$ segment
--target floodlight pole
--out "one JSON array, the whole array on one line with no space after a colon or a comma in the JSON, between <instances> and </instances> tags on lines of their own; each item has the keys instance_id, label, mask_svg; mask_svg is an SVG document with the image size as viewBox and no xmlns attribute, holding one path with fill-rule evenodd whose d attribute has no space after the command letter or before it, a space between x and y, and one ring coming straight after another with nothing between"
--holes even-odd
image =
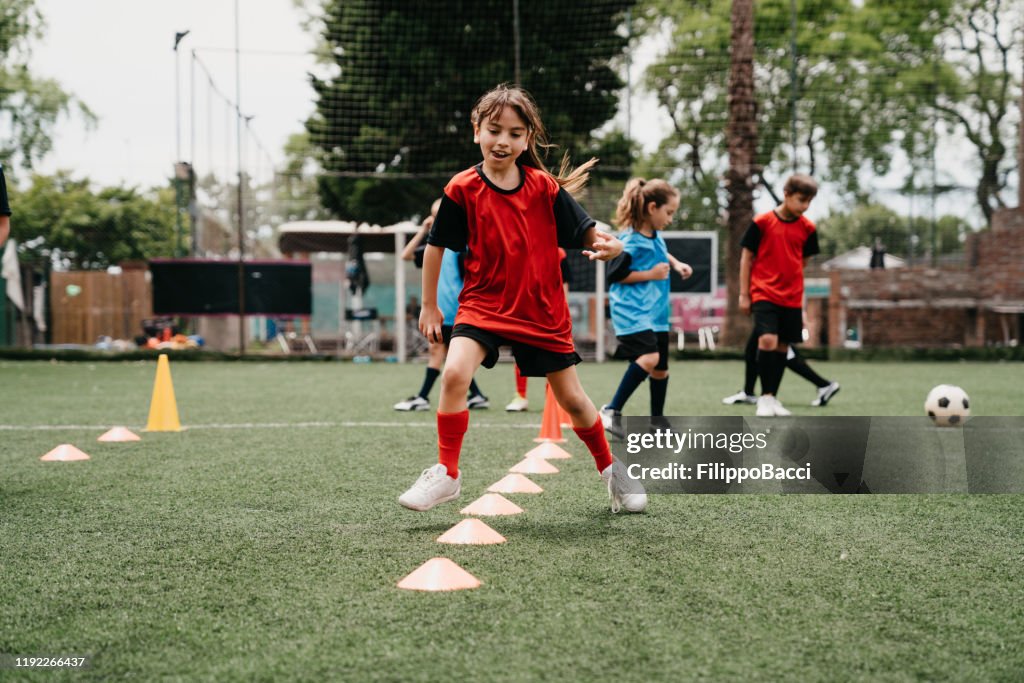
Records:
<instances>
[{"instance_id":1,"label":"floodlight pole","mask_svg":"<svg viewBox=\"0 0 1024 683\"><path fill-rule=\"evenodd\" d=\"M521 40L520 31L519 0L513 0L513 31L514 53L514 83L518 86L522 86L521 77Z\"/></svg>"},{"instance_id":2,"label":"floodlight pole","mask_svg":"<svg viewBox=\"0 0 1024 683\"><path fill-rule=\"evenodd\" d=\"M181 41L189 34L190 30L176 32L173 49L175 54L175 120L176 136L174 185L176 201L175 205L176 227L175 256L182 257L183 226L182 221L182 186L178 171L178 166L181 161L181 126L180 103L180 63L178 47Z\"/></svg>"},{"instance_id":3,"label":"floodlight pole","mask_svg":"<svg viewBox=\"0 0 1024 683\"><path fill-rule=\"evenodd\" d=\"M236 106L236 144L238 175L237 200L237 210L238 214L237 225L238 255L237 273L238 281L239 311L239 355L245 355L245 320L246 322L244 256L245 252L243 183L244 177L242 162L242 125L241 102L240 68L239 27L239 1L235 0L234 5L235 31Z\"/></svg>"}]
</instances>

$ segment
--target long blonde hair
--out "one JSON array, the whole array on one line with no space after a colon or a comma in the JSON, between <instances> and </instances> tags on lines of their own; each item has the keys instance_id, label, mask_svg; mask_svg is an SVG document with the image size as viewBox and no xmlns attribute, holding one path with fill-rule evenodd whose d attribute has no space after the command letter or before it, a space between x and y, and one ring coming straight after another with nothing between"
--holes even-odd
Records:
<instances>
[{"instance_id":1,"label":"long blonde hair","mask_svg":"<svg viewBox=\"0 0 1024 683\"><path fill-rule=\"evenodd\" d=\"M541 149L545 154L548 149L556 146L548 142L547 134L540 116L539 108L528 92L521 88L507 83L502 83L480 97L471 111L471 121L475 130L484 122L499 116L504 107L511 107L526 124L528 137L527 148L522 156L522 164L536 168L550 175L569 193L576 194L582 190L588 182L590 169L597 163L598 158L592 158L573 170L567 153L563 155L558 174L553 174L548 170L541 157Z\"/></svg>"},{"instance_id":2,"label":"long blonde hair","mask_svg":"<svg viewBox=\"0 0 1024 683\"><path fill-rule=\"evenodd\" d=\"M678 191L665 181L660 179L653 179L649 181L642 178L633 178L627 182L616 209L615 222L619 228L632 227L637 230L645 218L648 204L653 201L658 208L678 195Z\"/></svg>"}]
</instances>

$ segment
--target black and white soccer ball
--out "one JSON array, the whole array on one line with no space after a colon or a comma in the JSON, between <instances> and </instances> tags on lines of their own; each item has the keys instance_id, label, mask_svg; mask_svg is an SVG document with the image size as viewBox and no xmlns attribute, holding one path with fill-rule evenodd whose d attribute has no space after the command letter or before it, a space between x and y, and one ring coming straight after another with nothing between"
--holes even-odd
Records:
<instances>
[{"instance_id":1,"label":"black and white soccer ball","mask_svg":"<svg viewBox=\"0 0 1024 683\"><path fill-rule=\"evenodd\" d=\"M961 388L953 385L940 384L930 391L925 402L925 410L936 426L961 426L970 415L970 406L968 394Z\"/></svg>"}]
</instances>

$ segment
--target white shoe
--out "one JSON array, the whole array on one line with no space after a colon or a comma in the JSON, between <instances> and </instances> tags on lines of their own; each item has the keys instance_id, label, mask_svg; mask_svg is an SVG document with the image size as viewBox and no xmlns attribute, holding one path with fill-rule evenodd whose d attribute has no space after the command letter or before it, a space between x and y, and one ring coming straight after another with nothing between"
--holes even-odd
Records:
<instances>
[{"instance_id":1,"label":"white shoe","mask_svg":"<svg viewBox=\"0 0 1024 683\"><path fill-rule=\"evenodd\" d=\"M528 399L518 395L504 408L508 412L525 412L528 408Z\"/></svg>"},{"instance_id":2,"label":"white shoe","mask_svg":"<svg viewBox=\"0 0 1024 683\"><path fill-rule=\"evenodd\" d=\"M610 434L620 439L624 438L625 433L621 421L622 416L621 412L611 409L606 404L600 408L599 413L603 427Z\"/></svg>"},{"instance_id":3,"label":"white shoe","mask_svg":"<svg viewBox=\"0 0 1024 683\"><path fill-rule=\"evenodd\" d=\"M420 396L412 396L405 400L394 404L393 408L397 411L426 411L430 409L430 404L428 400Z\"/></svg>"},{"instance_id":4,"label":"white shoe","mask_svg":"<svg viewBox=\"0 0 1024 683\"><path fill-rule=\"evenodd\" d=\"M398 500L401 505L409 509L420 511L426 511L439 504L458 498L461 492L462 473L460 470L458 479L453 479L447 475L447 468L439 463L430 468L424 470L413 486L400 496Z\"/></svg>"},{"instance_id":5,"label":"white shoe","mask_svg":"<svg viewBox=\"0 0 1024 683\"><path fill-rule=\"evenodd\" d=\"M783 417L792 415L791 411L785 408L775 396L769 395L763 395L758 398L757 402L756 417Z\"/></svg>"},{"instance_id":6,"label":"white shoe","mask_svg":"<svg viewBox=\"0 0 1024 683\"><path fill-rule=\"evenodd\" d=\"M756 404L758 400L758 397L747 393L745 391L741 391L733 395L728 396L722 399L722 403L727 405L742 404Z\"/></svg>"},{"instance_id":7,"label":"white shoe","mask_svg":"<svg viewBox=\"0 0 1024 683\"><path fill-rule=\"evenodd\" d=\"M839 383L833 381L827 386L819 388L817 394L817 398L809 404L814 407L822 407L827 405L828 401L838 393L841 387L840 387Z\"/></svg>"},{"instance_id":8,"label":"white shoe","mask_svg":"<svg viewBox=\"0 0 1024 683\"><path fill-rule=\"evenodd\" d=\"M774 415L780 417L792 416L792 412L785 408L780 401L776 397L772 397L773 401Z\"/></svg>"},{"instance_id":9,"label":"white shoe","mask_svg":"<svg viewBox=\"0 0 1024 683\"><path fill-rule=\"evenodd\" d=\"M602 480L607 484L609 495L611 499L611 511L616 514L622 509L628 512L637 513L644 511L648 501L646 491L640 482L629 477L624 466L618 459L614 459L612 464L605 468L601 473Z\"/></svg>"},{"instance_id":10,"label":"white shoe","mask_svg":"<svg viewBox=\"0 0 1024 683\"><path fill-rule=\"evenodd\" d=\"M467 408L471 410L476 409L486 409L490 406L488 398L482 394L478 394L468 398L467 403Z\"/></svg>"}]
</instances>

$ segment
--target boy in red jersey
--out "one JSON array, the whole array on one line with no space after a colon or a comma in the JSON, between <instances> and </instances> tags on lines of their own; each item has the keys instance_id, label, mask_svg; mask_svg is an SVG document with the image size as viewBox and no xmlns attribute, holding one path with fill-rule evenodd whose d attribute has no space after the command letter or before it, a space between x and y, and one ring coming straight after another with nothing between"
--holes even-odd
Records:
<instances>
[{"instance_id":1,"label":"boy in red jersey","mask_svg":"<svg viewBox=\"0 0 1024 683\"><path fill-rule=\"evenodd\" d=\"M754 315L754 333L758 338L758 370L763 394L757 400L756 416L787 416L791 414L776 397L785 370L788 345L802 342L802 311L804 292L803 269L808 259L820 251L814 224L804 216L817 192L817 183L807 174L794 174L788 178L784 187L784 201L776 209L757 216L742 239L739 305L741 312Z\"/></svg>"},{"instance_id":2,"label":"boy in red jersey","mask_svg":"<svg viewBox=\"0 0 1024 683\"><path fill-rule=\"evenodd\" d=\"M567 248L584 247L590 259L610 260L620 255L624 245L612 236L595 230L596 223L569 194L584 186L594 159L568 174L565 165L557 178L546 170L537 150L548 146L537 106L525 90L503 84L485 94L472 110L471 119L483 162L456 175L445 188L442 204L428 238L423 267L423 303L419 327L429 340L440 340L442 317L435 300L442 249L466 252L464 285L444 371L438 414L438 464L428 468L398 500L406 508L422 511L460 496L462 479L459 462L463 438L468 427L467 388L477 366L494 367L500 346L509 345L523 376L547 377L557 402L569 413L575 431L589 449L612 498L612 511L641 512L648 500L640 483L630 480L622 464L612 456L598 412L581 387L574 365L580 361L572 340L572 325L559 271L559 244Z\"/></svg>"}]
</instances>

